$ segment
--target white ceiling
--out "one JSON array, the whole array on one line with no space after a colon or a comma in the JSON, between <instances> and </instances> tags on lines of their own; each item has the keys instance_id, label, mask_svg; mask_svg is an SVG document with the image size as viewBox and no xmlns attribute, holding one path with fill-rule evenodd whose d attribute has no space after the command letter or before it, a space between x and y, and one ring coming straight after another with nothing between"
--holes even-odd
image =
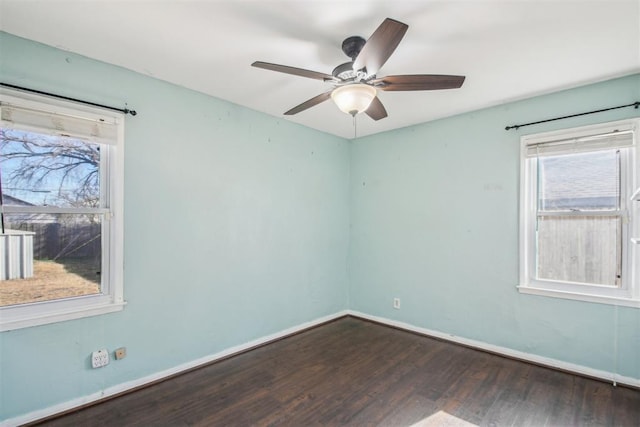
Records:
<instances>
[{"instance_id":1,"label":"white ceiling","mask_svg":"<svg viewBox=\"0 0 640 427\"><path fill-rule=\"evenodd\" d=\"M341 137L354 137L353 120L329 101L293 116L282 116L283 112L332 87L320 81L254 68L249 65L257 60L293 66L330 74L334 67L349 60L341 51L342 39L356 34L368 38L385 17L390 17L410 25L406 35L395 52L379 72L378 76L397 74L458 74L468 77L460 90L401 92L379 92L390 117L375 122L363 114L357 117L357 136L372 134L640 71L640 0L568 0L368 1L326 1L102 0L0 0L0 30L123 67Z\"/></svg>"}]
</instances>

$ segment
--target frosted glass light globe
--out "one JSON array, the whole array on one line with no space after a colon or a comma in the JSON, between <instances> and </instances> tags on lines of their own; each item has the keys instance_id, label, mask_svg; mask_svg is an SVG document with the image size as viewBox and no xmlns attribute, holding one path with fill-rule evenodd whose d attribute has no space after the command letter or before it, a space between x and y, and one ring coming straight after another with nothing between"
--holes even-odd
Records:
<instances>
[{"instance_id":1,"label":"frosted glass light globe","mask_svg":"<svg viewBox=\"0 0 640 427\"><path fill-rule=\"evenodd\" d=\"M367 110L377 93L375 88L369 85L363 84L352 84L336 88L331 94L332 99L341 111L342 111L353 116Z\"/></svg>"}]
</instances>

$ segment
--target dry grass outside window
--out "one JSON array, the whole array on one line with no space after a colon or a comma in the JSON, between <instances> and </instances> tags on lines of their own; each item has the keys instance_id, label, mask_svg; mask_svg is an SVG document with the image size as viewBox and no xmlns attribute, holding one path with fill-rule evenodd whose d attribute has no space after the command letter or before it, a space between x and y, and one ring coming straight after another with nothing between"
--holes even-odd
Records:
<instances>
[{"instance_id":1,"label":"dry grass outside window","mask_svg":"<svg viewBox=\"0 0 640 427\"><path fill-rule=\"evenodd\" d=\"M96 294L100 292L100 276L94 263L81 260L65 260L60 262L52 261L42 261L34 260L34 276L30 278L6 280L0 281L0 306L46 301L77 296Z\"/></svg>"}]
</instances>

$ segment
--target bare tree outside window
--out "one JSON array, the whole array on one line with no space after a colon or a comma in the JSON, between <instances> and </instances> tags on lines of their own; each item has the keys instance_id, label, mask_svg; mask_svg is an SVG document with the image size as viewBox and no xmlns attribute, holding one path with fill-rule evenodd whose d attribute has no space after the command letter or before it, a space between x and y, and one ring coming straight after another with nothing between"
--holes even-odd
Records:
<instances>
[{"instance_id":1,"label":"bare tree outside window","mask_svg":"<svg viewBox=\"0 0 640 427\"><path fill-rule=\"evenodd\" d=\"M46 205L76 207L98 207L100 200L99 170L100 156L99 145L75 139L50 136L7 129L0 129L3 180L5 193L36 205Z\"/></svg>"}]
</instances>

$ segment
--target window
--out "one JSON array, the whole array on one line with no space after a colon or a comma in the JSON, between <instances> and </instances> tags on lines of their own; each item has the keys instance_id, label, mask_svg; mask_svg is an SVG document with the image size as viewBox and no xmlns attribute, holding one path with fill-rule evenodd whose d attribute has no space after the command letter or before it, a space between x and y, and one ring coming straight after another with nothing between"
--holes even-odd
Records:
<instances>
[{"instance_id":1,"label":"window","mask_svg":"<svg viewBox=\"0 0 640 427\"><path fill-rule=\"evenodd\" d=\"M123 114L4 89L0 93L0 172L2 204L2 228L0 236L0 330L4 331L122 310L124 305L123 294Z\"/></svg>"},{"instance_id":2,"label":"window","mask_svg":"<svg viewBox=\"0 0 640 427\"><path fill-rule=\"evenodd\" d=\"M640 237L640 227L636 223L640 218L640 201L634 200L637 186L638 167L636 162L637 132L640 120L628 120L527 136L521 138L520 251L520 292L603 303L640 307L640 291L638 270L640 253L635 237Z\"/></svg>"}]
</instances>

